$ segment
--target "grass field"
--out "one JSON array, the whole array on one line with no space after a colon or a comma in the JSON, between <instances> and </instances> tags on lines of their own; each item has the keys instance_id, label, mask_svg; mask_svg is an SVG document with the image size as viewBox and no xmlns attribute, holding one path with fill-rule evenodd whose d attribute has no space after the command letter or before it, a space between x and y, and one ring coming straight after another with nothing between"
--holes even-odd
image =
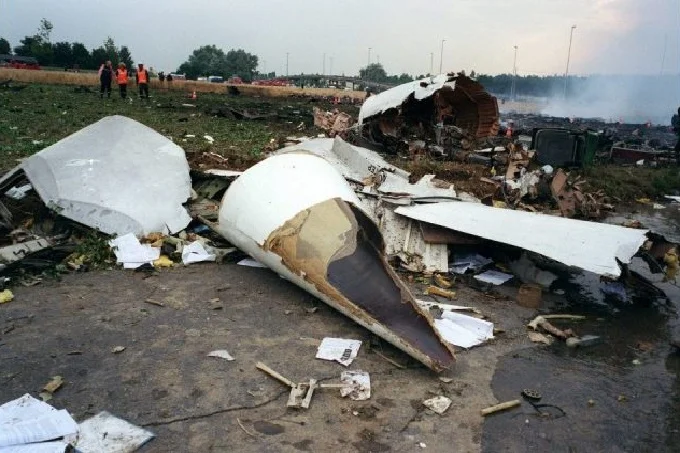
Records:
<instances>
[{"instance_id":1,"label":"grass field","mask_svg":"<svg viewBox=\"0 0 680 453\"><path fill-rule=\"evenodd\" d=\"M327 110L336 107L322 101L314 102L302 97L261 97L241 95L234 96L223 93L199 93L196 100L186 99L186 92L151 89L152 100L142 101L135 96L134 85L129 86L132 102L119 99L115 85L111 99L100 99L98 92L76 93L74 86L30 84L22 91L0 90L0 171L5 171L15 166L22 158L31 155L103 117L111 115L125 115L146 125L171 138L186 150L189 158L208 150L228 158L227 167L234 169L245 169L259 160L266 149L277 148L289 136L316 136L320 131L313 127L312 107L317 106ZM587 181L587 189L592 191L603 190L616 200L630 201L640 197L657 198L680 191L680 173L676 167L659 169L611 166L594 167L579 171ZM430 162L417 164L394 158L393 163L419 174L425 171L454 182L458 188L480 195L489 189L478 184L479 177L490 175L488 167L469 165L463 166L454 162ZM231 116L219 117L214 115L216 109L228 107L241 111L270 116L257 120L237 119ZM359 107L341 104L340 109L356 117ZM212 145L204 137L208 134L215 139ZM197 107L182 107L183 103L191 103ZM196 135L192 139L185 135Z\"/></svg>"},{"instance_id":2,"label":"grass field","mask_svg":"<svg viewBox=\"0 0 680 453\"><path fill-rule=\"evenodd\" d=\"M207 82L175 80L171 83L164 83L164 88L174 91L184 92L215 93L226 94L229 87L234 86L244 95L251 96L274 97L309 96L341 96L361 100L365 98L365 93L360 91L345 91L332 88L309 88L270 86L259 86L243 84L239 85L231 85L223 83L211 83ZM71 72L23 70L0 68L0 81L11 79L17 82L36 84L63 85L83 85L95 87L99 85L99 79L97 73L87 72L76 73ZM152 78L149 85L153 89L159 89L161 85L157 78Z\"/></svg>"},{"instance_id":3,"label":"grass field","mask_svg":"<svg viewBox=\"0 0 680 453\"><path fill-rule=\"evenodd\" d=\"M305 98L262 98L211 93L199 93L196 100L187 99L185 93L175 91L163 92L151 89L152 100L141 100L135 95L134 84L128 88L129 100L121 100L114 85L111 99L100 99L98 92L76 93L73 86L31 84L21 91L0 90L0 171L12 168L22 158L28 156L94 122L108 115L123 115L134 119L173 139L189 153L209 151L229 157L233 168L244 168L254 163L273 138L276 143L288 136L316 135L319 131L313 128L312 107L332 108L321 102L311 103ZM219 117L206 113L226 106L256 114L269 114L274 116L259 120L238 120L232 117ZM340 106L346 112L356 115L358 107ZM216 140L211 146L203 135L209 135ZM183 103L191 103L197 107L182 107ZM187 134L197 137L185 138Z\"/></svg>"}]
</instances>

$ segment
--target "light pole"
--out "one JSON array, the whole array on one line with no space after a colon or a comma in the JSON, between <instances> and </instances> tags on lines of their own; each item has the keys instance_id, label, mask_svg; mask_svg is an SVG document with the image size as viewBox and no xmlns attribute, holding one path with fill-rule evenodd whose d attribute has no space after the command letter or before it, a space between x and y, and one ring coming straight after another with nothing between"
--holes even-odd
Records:
<instances>
[{"instance_id":1,"label":"light pole","mask_svg":"<svg viewBox=\"0 0 680 453\"><path fill-rule=\"evenodd\" d=\"M289 74L289 52L287 52L286 55L286 75L288 78Z\"/></svg>"},{"instance_id":2,"label":"light pole","mask_svg":"<svg viewBox=\"0 0 680 453\"><path fill-rule=\"evenodd\" d=\"M330 75L333 75L333 56L330 56L329 59L330 68L329 71Z\"/></svg>"},{"instance_id":3,"label":"light pole","mask_svg":"<svg viewBox=\"0 0 680 453\"><path fill-rule=\"evenodd\" d=\"M326 53L323 53L323 64L322 75L325 75L326 56Z\"/></svg>"},{"instance_id":4,"label":"light pole","mask_svg":"<svg viewBox=\"0 0 680 453\"><path fill-rule=\"evenodd\" d=\"M440 60L439 74L443 73L442 72L443 62L443 51L445 39L442 39L441 41Z\"/></svg>"},{"instance_id":5,"label":"light pole","mask_svg":"<svg viewBox=\"0 0 680 453\"><path fill-rule=\"evenodd\" d=\"M371 58L371 52L372 48L370 46L368 49L368 57L366 71L366 81L369 81L369 69Z\"/></svg>"},{"instance_id":6,"label":"light pole","mask_svg":"<svg viewBox=\"0 0 680 453\"><path fill-rule=\"evenodd\" d=\"M433 52L431 52L430 55L430 68L429 75L432 76L433 74Z\"/></svg>"},{"instance_id":7,"label":"light pole","mask_svg":"<svg viewBox=\"0 0 680 453\"><path fill-rule=\"evenodd\" d=\"M570 38L569 43L567 60L565 72L564 89L564 97L566 100L567 94L568 74L570 59L571 48L572 46L573 34L574 30L578 27L576 25L572 25L571 27L570 34Z\"/></svg>"},{"instance_id":8,"label":"light pole","mask_svg":"<svg viewBox=\"0 0 680 453\"><path fill-rule=\"evenodd\" d=\"M511 100L515 100L516 81L516 77L517 73L516 68L517 53L518 47L517 45L514 45L514 50L513 71L513 78L511 88Z\"/></svg>"}]
</instances>

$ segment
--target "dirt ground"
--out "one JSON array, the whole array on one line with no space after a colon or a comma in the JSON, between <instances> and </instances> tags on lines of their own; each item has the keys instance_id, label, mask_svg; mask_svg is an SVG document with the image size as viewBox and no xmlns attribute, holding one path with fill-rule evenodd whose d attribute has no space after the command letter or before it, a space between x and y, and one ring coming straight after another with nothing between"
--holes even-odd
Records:
<instances>
[{"instance_id":1,"label":"dirt ground","mask_svg":"<svg viewBox=\"0 0 680 453\"><path fill-rule=\"evenodd\" d=\"M458 353L456 368L443 374L454 379L449 384L438 380L438 376L345 317L268 270L228 264L202 264L170 270L148 278L131 271L107 271L68 275L62 281L15 289L15 301L0 306L0 383L0 401L11 400L29 391L35 396L53 375L61 375L66 381L51 402L55 407L68 409L78 422L104 409L156 433L156 438L142 448L141 452L200 452L228 451L251 452L344 451L372 452L421 450L421 441L432 452L472 452L481 450L482 424L480 409L496 402L490 384L498 357L526 343L523 322L533 314L510 301L493 300L471 290L460 289L458 303L477 306L500 328L507 330L490 344ZM314 358L317 344L326 336L360 339L365 342L351 368L369 371L372 384L371 400L360 402L342 399L336 389L316 392L309 411L286 409L287 389L254 367L258 360L298 382L311 378L337 381L344 366ZM446 395L454 399L451 408L442 416L423 408L422 401L436 395ZM213 349L227 349L235 358L235 362L206 356ZM124 345L125 351L114 355L112 348ZM148 299L163 303L163 307L143 302ZM382 355L405 367L399 369Z\"/></svg>"}]
</instances>

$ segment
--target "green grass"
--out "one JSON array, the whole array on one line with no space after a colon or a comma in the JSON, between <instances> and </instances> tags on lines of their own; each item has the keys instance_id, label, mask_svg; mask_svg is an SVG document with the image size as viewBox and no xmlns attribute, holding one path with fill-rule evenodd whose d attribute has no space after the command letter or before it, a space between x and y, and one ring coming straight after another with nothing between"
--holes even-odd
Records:
<instances>
[{"instance_id":1,"label":"green grass","mask_svg":"<svg viewBox=\"0 0 680 453\"><path fill-rule=\"evenodd\" d=\"M592 191L603 190L607 196L627 202L641 197L659 199L666 195L680 191L680 168L676 167L659 168L608 166L600 165L585 169L580 172L587 182L586 189Z\"/></svg>"},{"instance_id":2,"label":"green grass","mask_svg":"<svg viewBox=\"0 0 680 453\"><path fill-rule=\"evenodd\" d=\"M188 153L209 151L226 156L238 156L237 163L247 166L257 160L271 139L280 140L288 136L315 135L319 132L313 127L312 105L330 109L331 105L311 104L307 99L289 98L259 98L221 94L199 93L197 100L186 99L186 94L178 92L150 92L153 98L146 102L136 98L134 83L129 86L128 95L132 95L132 103L119 99L115 83L111 99L100 99L98 93L74 93L74 86L40 85L30 85L24 90L17 92L0 90L0 171L8 170L16 165L20 159L31 155L90 124L108 115L123 115L134 119L171 138ZM211 108L227 106L237 109L247 109L255 113L277 113L280 117L264 120L238 120L231 118L214 117L204 112ZM211 146L202 136L209 135L216 139ZM183 103L196 104L196 108L181 107ZM348 112L356 115L356 108L347 107ZM186 134L194 134L195 138L182 138ZM301 122L305 124L301 131L296 128ZM159 104L173 108L160 108ZM42 142L34 145L33 140Z\"/></svg>"}]
</instances>

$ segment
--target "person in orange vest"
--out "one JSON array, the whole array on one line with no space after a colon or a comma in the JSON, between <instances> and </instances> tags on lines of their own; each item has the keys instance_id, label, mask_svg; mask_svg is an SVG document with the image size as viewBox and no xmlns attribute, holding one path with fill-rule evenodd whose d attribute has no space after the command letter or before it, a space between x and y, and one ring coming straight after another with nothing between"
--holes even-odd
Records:
<instances>
[{"instance_id":1,"label":"person in orange vest","mask_svg":"<svg viewBox=\"0 0 680 453\"><path fill-rule=\"evenodd\" d=\"M138 70L136 76L136 82L139 88L139 94L140 98L144 98L149 99L148 88L149 76L148 72L144 67L141 62L138 66Z\"/></svg>"},{"instance_id":2,"label":"person in orange vest","mask_svg":"<svg viewBox=\"0 0 680 453\"><path fill-rule=\"evenodd\" d=\"M116 82L118 85L121 98L124 99L126 98L127 92L128 74L126 66L124 63L119 63L118 68L116 71Z\"/></svg>"}]
</instances>

